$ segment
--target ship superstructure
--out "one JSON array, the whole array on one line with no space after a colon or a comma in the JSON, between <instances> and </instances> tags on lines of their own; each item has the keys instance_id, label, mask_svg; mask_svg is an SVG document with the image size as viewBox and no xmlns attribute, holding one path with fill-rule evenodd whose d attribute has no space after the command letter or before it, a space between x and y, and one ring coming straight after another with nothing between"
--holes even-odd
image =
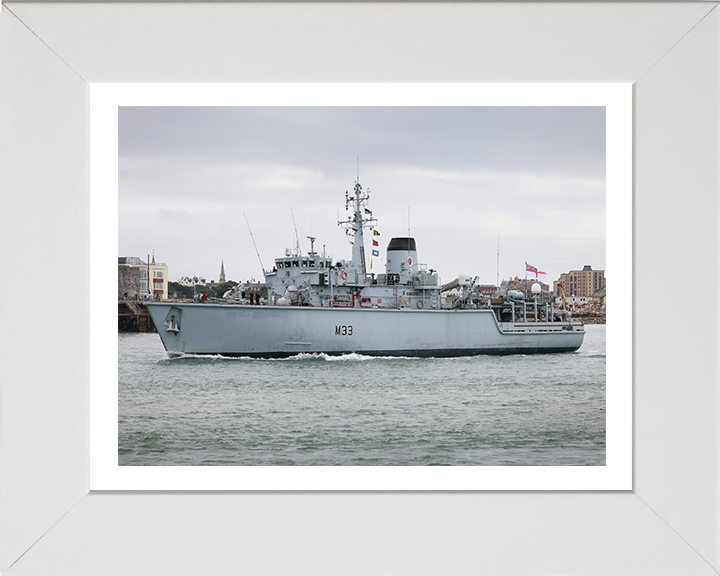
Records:
<instances>
[{"instance_id":1,"label":"ship superstructure","mask_svg":"<svg viewBox=\"0 0 720 576\"><path fill-rule=\"evenodd\" d=\"M275 260L273 268L264 272L268 295L267 305L253 307L243 296L243 286L239 285L225 294L222 300L198 303L148 302L148 308L168 354L217 354L233 356L280 357L301 353L341 354L354 352L371 355L438 356L576 351L582 343L585 330L581 322L574 322L566 311L555 308L549 297L539 292L510 294L506 297L480 298L474 289L478 280L465 273L443 286L436 272L419 263L416 241L411 237L393 237L387 245L385 273L368 273L365 256L364 232L373 230L377 222L367 208L369 193L357 181L351 194L346 192L345 206L350 216L339 223L353 239L351 260L335 260L314 250L314 237L308 254L301 254L298 246ZM453 290L456 296L444 299L442 295Z\"/></svg>"},{"instance_id":2,"label":"ship superstructure","mask_svg":"<svg viewBox=\"0 0 720 576\"><path fill-rule=\"evenodd\" d=\"M439 309L441 305L441 288L437 274L433 271L428 271L426 266L418 264L416 242L410 237L393 238L387 247L386 272L381 274L368 273L365 256L364 233L366 229L372 230L377 222L366 207L370 192L364 192L358 181L354 188L354 195L346 195L346 209L352 209L352 216L339 223L353 239L351 259L335 261L314 251L314 238L311 238L311 250L308 254L289 253L284 257L276 259L274 269L264 272L270 305L292 305L321 307L394 308Z\"/></svg>"}]
</instances>

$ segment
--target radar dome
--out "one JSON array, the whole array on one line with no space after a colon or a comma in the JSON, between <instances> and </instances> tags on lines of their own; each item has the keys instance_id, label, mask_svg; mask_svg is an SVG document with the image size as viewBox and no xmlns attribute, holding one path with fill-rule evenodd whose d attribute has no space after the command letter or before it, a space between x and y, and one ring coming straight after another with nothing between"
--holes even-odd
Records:
<instances>
[{"instance_id":1,"label":"radar dome","mask_svg":"<svg viewBox=\"0 0 720 576\"><path fill-rule=\"evenodd\" d=\"M470 276L467 272L461 272L458 278L459 284L464 286L470 284L471 277Z\"/></svg>"},{"instance_id":2,"label":"radar dome","mask_svg":"<svg viewBox=\"0 0 720 576\"><path fill-rule=\"evenodd\" d=\"M531 290L533 294L538 294L541 292L541 288L540 284L536 283L533 283L532 287L531 285Z\"/></svg>"}]
</instances>

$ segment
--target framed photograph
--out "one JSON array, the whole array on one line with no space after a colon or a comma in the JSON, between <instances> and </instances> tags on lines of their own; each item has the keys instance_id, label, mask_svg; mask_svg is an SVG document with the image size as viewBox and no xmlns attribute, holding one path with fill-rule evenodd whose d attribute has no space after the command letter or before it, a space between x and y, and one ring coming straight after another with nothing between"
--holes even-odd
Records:
<instances>
[{"instance_id":1,"label":"framed photograph","mask_svg":"<svg viewBox=\"0 0 720 576\"><path fill-rule=\"evenodd\" d=\"M3 5L0 15L0 72L7 97L0 103L3 187L2 234L3 452L0 569L10 574L138 572L272 572L385 574L489 572L508 573L715 574L719 570L716 384L711 306L702 315L692 303L718 254L715 241L718 140L717 46L718 18L715 3L613 4L191 4L18 4ZM608 235L608 262L633 262L617 281L613 322L618 335L607 339L627 360L613 376L608 365L607 408L619 417L614 428L609 417L607 465L564 467L571 477L544 476L541 467L505 467L515 476L478 477L481 466L434 467L425 477L414 466L400 466L379 478L369 466L349 473L320 469L299 478L284 467L245 467L208 485L208 466L117 466L117 415L106 411L116 401L117 347L114 338L114 304L94 309L115 267L102 263L103 239L118 235L104 223L117 221L117 202L111 189L94 186L118 175L93 163L117 118L104 127L92 107L180 105L225 105L207 92L194 101L193 87L216 82L243 105L268 105L268 95L284 93L277 105L332 105L356 91L364 97L344 104L366 105L373 88L386 89L379 104L402 106L419 87L429 96L453 84L478 100L477 86L514 89L520 105L541 105L548 82L571 92L589 84L625 93L623 115L632 90L632 193L608 162L607 187L620 191L615 205L608 193L607 223L618 223ZM608 138L608 159L628 145ZM485 104L507 104L508 94ZM519 540L529 554L515 555ZM22 290L33 277L41 286Z\"/></svg>"},{"instance_id":2,"label":"framed photograph","mask_svg":"<svg viewBox=\"0 0 720 576\"><path fill-rule=\"evenodd\" d=\"M256 308L248 298L210 293L211 279L193 289L205 300L189 302L161 295L144 303L151 312L183 318L169 327L156 317L157 334L119 337L117 367L110 356L116 335L106 329L116 313L113 299L91 297L91 383L95 411L91 415L91 489L468 490L631 489L631 301L621 301L613 314L628 321L609 326L606 399L606 325L580 326L582 284L568 284L568 300L553 302L542 270L534 280L518 250L549 254L546 268L554 279L574 266L562 254L580 254L599 269L593 291L605 289L605 276L631 278L631 167L631 85L379 84L110 85L91 86L91 203L99 212L90 216L92 249L93 294L102 294L115 275L113 254L152 239L165 260L182 266L196 248L198 269L214 249L227 249L227 270L240 267L245 292L258 280L270 307ZM373 196L367 178L361 181L357 157L346 158L362 206L347 202L353 225L338 232L334 196L345 202L341 181L332 182L342 160L338 149L383 150L383 158L363 172L387 181L387 192ZM412 234L415 248L403 263L390 281L393 254L379 248ZM193 313L218 315L194 348ZM450 288L464 266L474 270L465 288ZM254 233L240 236L239 216L255 218ZM496 307L469 284L492 288ZM245 344L234 340L240 323L252 338ZM283 306L293 286L299 291L297 303ZM101 216L105 199L115 211L107 221ZM224 325L227 314L250 314L244 319ZM502 233L507 245L501 261L496 240ZM534 355L564 346L570 354ZM412 205L413 233L402 200ZM192 398L171 406L185 388ZM347 291L348 271L356 278L353 291ZM332 314L332 331L325 326L323 314ZM195 371L198 382L177 379ZM208 349L207 338L225 335ZM507 336L493 343L500 326ZM291 249L283 243L295 231ZM159 265L154 253L146 265ZM407 291L407 304L395 297Z\"/></svg>"}]
</instances>

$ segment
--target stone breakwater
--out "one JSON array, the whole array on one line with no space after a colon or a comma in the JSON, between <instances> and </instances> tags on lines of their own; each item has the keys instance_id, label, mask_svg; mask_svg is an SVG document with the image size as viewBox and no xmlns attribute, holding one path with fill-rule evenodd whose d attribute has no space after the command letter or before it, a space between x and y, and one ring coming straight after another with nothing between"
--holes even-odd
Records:
<instances>
[{"instance_id":1,"label":"stone breakwater","mask_svg":"<svg viewBox=\"0 0 720 576\"><path fill-rule=\"evenodd\" d=\"M125 301L118 301L118 332L157 332L153 322L145 306L141 302Z\"/></svg>"},{"instance_id":2,"label":"stone breakwater","mask_svg":"<svg viewBox=\"0 0 720 576\"><path fill-rule=\"evenodd\" d=\"M586 324L606 324L606 315L592 315L586 316L578 315L574 315L571 317L575 320L579 320Z\"/></svg>"}]
</instances>

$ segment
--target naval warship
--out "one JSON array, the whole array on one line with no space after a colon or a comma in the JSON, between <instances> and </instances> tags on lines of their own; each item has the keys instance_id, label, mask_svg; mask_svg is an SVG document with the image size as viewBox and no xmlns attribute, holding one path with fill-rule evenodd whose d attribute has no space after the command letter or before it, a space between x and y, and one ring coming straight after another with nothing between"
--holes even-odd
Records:
<instances>
[{"instance_id":1,"label":"naval warship","mask_svg":"<svg viewBox=\"0 0 720 576\"><path fill-rule=\"evenodd\" d=\"M437 272L418 262L416 240L411 237L393 237L386 248L386 268L384 274L367 273L363 232L367 230L376 238L376 221L367 207L370 193L356 181L353 193L345 193L346 220L338 222L353 239L351 260L336 260L314 251L314 237L309 252L302 254L298 246L274 261L273 269L263 271L268 294L266 304L256 305L240 284L227 292L222 298L196 302L163 301L145 303L169 356L198 355L217 355L234 357L277 358L316 353L339 355L355 353L372 356L443 357L571 352L581 347L585 331L582 322L574 321L567 310L555 307L549 295L543 294L537 283L530 292L514 291L495 298L480 298L476 290L477 279L465 273L445 285L441 284ZM444 293L455 294L450 298L443 298Z\"/></svg>"}]
</instances>

